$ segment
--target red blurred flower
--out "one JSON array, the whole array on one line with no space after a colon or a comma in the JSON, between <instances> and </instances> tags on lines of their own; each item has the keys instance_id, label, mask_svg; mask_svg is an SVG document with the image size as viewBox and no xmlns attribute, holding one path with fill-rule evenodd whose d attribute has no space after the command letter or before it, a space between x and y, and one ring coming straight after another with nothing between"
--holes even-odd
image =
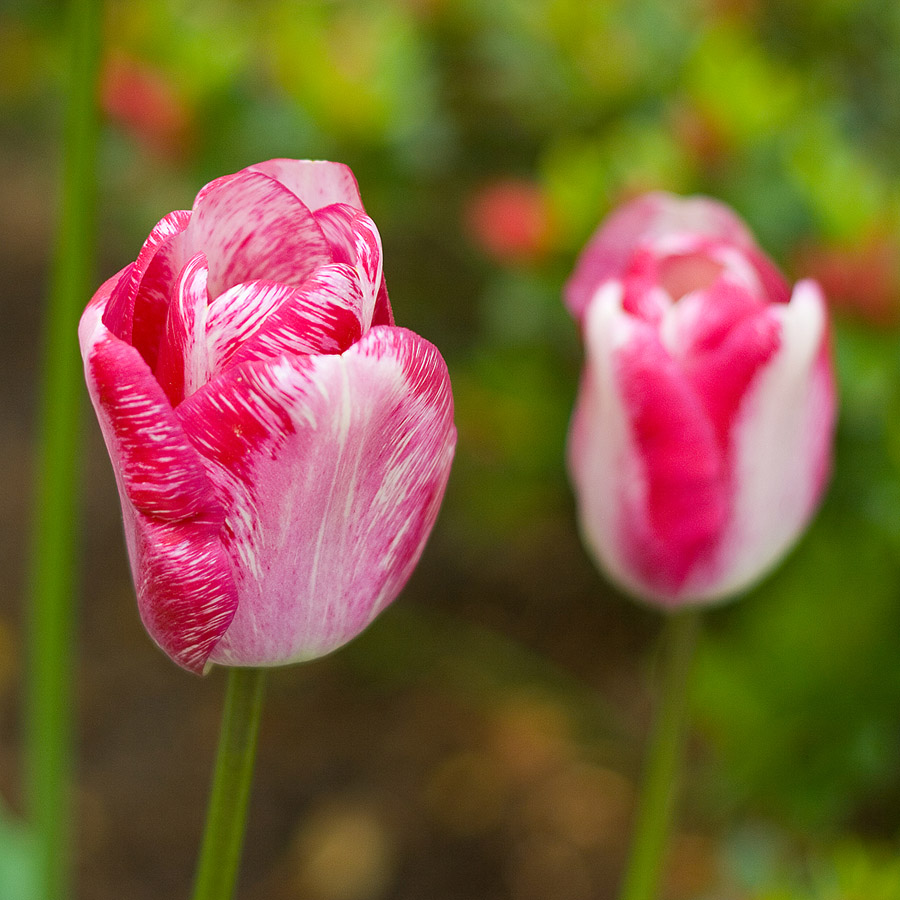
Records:
<instances>
[{"instance_id":1,"label":"red blurred flower","mask_svg":"<svg viewBox=\"0 0 900 900\"><path fill-rule=\"evenodd\" d=\"M106 61L101 80L101 100L103 111L110 120L132 135L139 143L155 153L165 156L180 156L186 151L189 137L190 113L176 86L166 73L134 58L116 54Z\"/></svg>"},{"instance_id":2,"label":"red blurred flower","mask_svg":"<svg viewBox=\"0 0 900 900\"><path fill-rule=\"evenodd\" d=\"M900 252L895 241L881 235L873 236L854 246L806 246L796 254L795 265L798 271L816 279L821 285L833 309L838 312L851 314L873 325L884 327L900 324Z\"/></svg>"},{"instance_id":3,"label":"red blurred flower","mask_svg":"<svg viewBox=\"0 0 900 900\"><path fill-rule=\"evenodd\" d=\"M477 189L470 197L466 205L465 217L472 240L487 254L503 264L515 264L533 262L544 256L550 247L552 235L552 217L548 201L539 185L524 179L505 178L492 181Z\"/></svg>"}]
</instances>

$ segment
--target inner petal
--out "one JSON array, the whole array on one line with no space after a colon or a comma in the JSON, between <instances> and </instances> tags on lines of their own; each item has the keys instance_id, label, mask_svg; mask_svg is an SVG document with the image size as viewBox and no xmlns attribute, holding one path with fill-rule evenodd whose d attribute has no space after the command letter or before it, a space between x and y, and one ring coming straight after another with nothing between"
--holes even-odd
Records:
<instances>
[{"instance_id":1,"label":"inner petal","mask_svg":"<svg viewBox=\"0 0 900 900\"><path fill-rule=\"evenodd\" d=\"M204 251L209 261L209 292L213 299L234 285L261 279L299 287L319 267L333 262L330 247L310 210L289 190L267 175L245 171L210 182L198 195L185 236L190 253Z\"/></svg>"},{"instance_id":2,"label":"inner petal","mask_svg":"<svg viewBox=\"0 0 900 900\"><path fill-rule=\"evenodd\" d=\"M205 383L209 377L209 364L206 346L206 323L208 307L208 294L207 287L208 271L204 255L198 252L186 265L179 278L166 314L165 326L156 367L156 378L174 407Z\"/></svg>"},{"instance_id":3,"label":"inner petal","mask_svg":"<svg viewBox=\"0 0 900 900\"><path fill-rule=\"evenodd\" d=\"M233 352L219 362L217 370L254 360L274 358L282 354L340 354L360 339L362 332L361 320L363 296L357 272L347 265L334 265L321 268L299 289L292 289L284 293L278 303L246 341L235 345Z\"/></svg>"},{"instance_id":4,"label":"inner petal","mask_svg":"<svg viewBox=\"0 0 900 900\"><path fill-rule=\"evenodd\" d=\"M664 258L660 261L658 269L658 282L675 302L690 292L704 289L712 285L723 271L723 265L705 254L698 253L681 256L672 256Z\"/></svg>"}]
</instances>

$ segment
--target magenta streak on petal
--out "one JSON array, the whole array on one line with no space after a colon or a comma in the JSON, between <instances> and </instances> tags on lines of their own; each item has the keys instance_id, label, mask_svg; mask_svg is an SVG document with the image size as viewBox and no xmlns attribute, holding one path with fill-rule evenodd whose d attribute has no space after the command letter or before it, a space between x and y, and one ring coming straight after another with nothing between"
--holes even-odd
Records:
<instances>
[{"instance_id":1,"label":"magenta streak on petal","mask_svg":"<svg viewBox=\"0 0 900 900\"><path fill-rule=\"evenodd\" d=\"M434 521L447 480L455 442L449 381L444 363L433 346L405 329L376 327L341 356L290 357L246 364L231 370L184 402L177 413L198 451L210 461L210 473L233 500L226 518L226 544L239 585L240 607L233 624L211 658L224 664L278 664L324 654L355 636L398 593L410 575Z\"/></svg>"},{"instance_id":2,"label":"magenta streak on petal","mask_svg":"<svg viewBox=\"0 0 900 900\"><path fill-rule=\"evenodd\" d=\"M393 326L395 322L387 291L385 279L382 277L381 284L376 299L375 308L373 313L372 322L372 326L382 325Z\"/></svg>"},{"instance_id":3,"label":"magenta streak on petal","mask_svg":"<svg viewBox=\"0 0 900 900\"><path fill-rule=\"evenodd\" d=\"M348 266L334 265L320 268L300 289L282 290L280 301L255 330L242 344L233 344L230 353L224 354L218 363L217 372L253 360L273 358L282 354L341 353L361 337L361 313L362 297L356 271Z\"/></svg>"},{"instance_id":4,"label":"magenta streak on petal","mask_svg":"<svg viewBox=\"0 0 900 900\"><path fill-rule=\"evenodd\" d=\"M331 251L310 210L291 192L266 175L246 171L211 182L198 195L185 236L186 248L190 254L204 251L209 263L209 293L214 299L233 285L260 279L298 286L318 267L332 262Z\"/></svg>"},{"instance_id":5,"label":"magenta streak on petal","mask_svg":"<svg viewBox=\"0 0 900 900\"><path fill-rule=\"evenodd\" d=\"M636 322L631 340L619 348L616 358L617 377L633 441L645 476L645 494L642 508L626 509L624 550L630 568L663 596L675 597L696 563L712 552L726 522L728 502L724 462L714 429L700 400L681 368L664 347L654 327Z\"/></svg>"},{"instance_id":6,"label":"magenta streak on petal","mask_svg":"<svg viewBox=\"0 0 900 900\"><path fill-rule=\"evenodd\" d=\"M273 178L293 193L312 211L337 203L347 204L361 210L363 206L356 180L350 168L342 163L286 159L273 159L250 167L244 171L259 172Z\"/></svg>"},{"instance_id":7,"label":"magenta streak on petal","mask_svg":"<svg viewBox=\"0 0 900 900\"><path fill-rule=\"evenodd\" d=\"M87 333L91 323L86 320L83 338L88 386L112 461L121 497L126 535L141 616L153 639L179 664L195 672L202 671L211 650L228 627L237 605L236 588L218 536L225 514L198 453L189 445L166 397L136 349L119 340L100 324Z\"/></svg>"},{"instance_id":8,"label":"magenta streak on petal","mask_svg":"<svg viewBox=\"0 0 900 900\"><path fill-rule=\"evenodd\" d=\"M162 219L155 227L145 242L136 260L122 277L107 305L103 317L104 324L116 336L136 346L151 367L155 367L157 350L164 325L169 294L184 261L179 237L187 227L190 217L188 211L175 211Z\"/></svg>"},{"instance_id":9,"label":"magenta streak on petal","mask_svg":"<svg viewBox=\"0 0 900 900\"><path fill-rule=\"evenodd\" d=\"M161 343L156 373L159 382L173 406L208 380L209 368L206 347L206 322L209 298L207 289L208 273L205 255L198 253L185 266L173 290L173 296L167 312L164 335Z\"/></svg>"}]
</instances>

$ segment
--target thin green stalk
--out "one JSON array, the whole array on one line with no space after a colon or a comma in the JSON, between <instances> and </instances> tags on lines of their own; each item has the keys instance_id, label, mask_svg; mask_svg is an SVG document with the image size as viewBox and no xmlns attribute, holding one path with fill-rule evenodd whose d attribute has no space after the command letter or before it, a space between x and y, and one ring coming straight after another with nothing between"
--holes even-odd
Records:
<instances>
[{"instance_id":1,"label":"thin green stalk","mask_svg":"<svg viewBox=\"0 0 900 900\"><path fill-rule=\"evenodd\" d=\"M76 331L79 314L91 294L96 186L96 151L98 124L96 97L100 50L101 0L70 0L67 26L68 60L66 75L67 97L59 226L45 323L36 500L30 581L30 615L26 766L30 815L39 843L42 896L48 900L64 900L70 894L70 780L72 733L71 706L75 516L81 380Z\"/></svg>"},{"instance_id":2,"label":"thin green stalk","mask_svg":"<svg viewBox=\"0 0 900 900\"><path fill-rule=\"evenodd\" d=\"M648 751L642 789L637 811L629 860L619 900L656 900L676 796L688 716L688 688L701 614L693 609L672 614L666 623L662 637L662 654L660 678L660 704Z\"/></svg>"},{"instance_id":3,"label":"thin green stalk","mask_svg":"<svg viewBox=\"0 0 900 900\"><path fill-rule=\"evenodd\" d=\"M219 744L203 842L198 863L193 900L229 900L233 897L240 860L252 779L264 688L264 668L234 668L229 670L229 678Z\"/></svg>"}]
</instances>

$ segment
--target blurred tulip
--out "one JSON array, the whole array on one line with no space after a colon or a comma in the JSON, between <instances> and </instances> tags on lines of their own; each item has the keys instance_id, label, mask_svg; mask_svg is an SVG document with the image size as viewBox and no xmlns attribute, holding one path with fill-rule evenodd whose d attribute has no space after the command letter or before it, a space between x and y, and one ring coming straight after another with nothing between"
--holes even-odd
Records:
<instances>
[{"instance_id":1,"label":"blurred tulip","mask_svg":"<svg viewBox=\"0 0 900 900\"><path fill-rule=\"evenodd\" d=\"M354 177L347 167L333 163L273 160L216 180L200 190L192 211L173 211L154 228L135 262L101 286L82 316L80 336L88 386L116 473L141 617L152 637L177 663L199 673L211 664L257 666L284 664L328 653L357 634L398 594L413 570L438 512L455 448L452 395L446 367L436 348L410 331L395 327L382 273L381 242L373 222L365 215Z\"/></svg>"},{"instance_id":2,"label":"blurred tulip","mask_svg":"<svg viewBox=\"0 0 900 900\"><path fill-rule=\"evenodd\" d=\"M585 541L601 566L629 593L667 607L724 600L752 584L780 559L802 531L819 502L829 473L836 400L829 348L827 314L821 291L813 281L798 282L793 291L757 246L741 220L716 201L652 193L632 201L610 217L588 244L565 291L566 302L583 329L587 359L570 435L569 459Z\"/></svg>"}]
</instances>

